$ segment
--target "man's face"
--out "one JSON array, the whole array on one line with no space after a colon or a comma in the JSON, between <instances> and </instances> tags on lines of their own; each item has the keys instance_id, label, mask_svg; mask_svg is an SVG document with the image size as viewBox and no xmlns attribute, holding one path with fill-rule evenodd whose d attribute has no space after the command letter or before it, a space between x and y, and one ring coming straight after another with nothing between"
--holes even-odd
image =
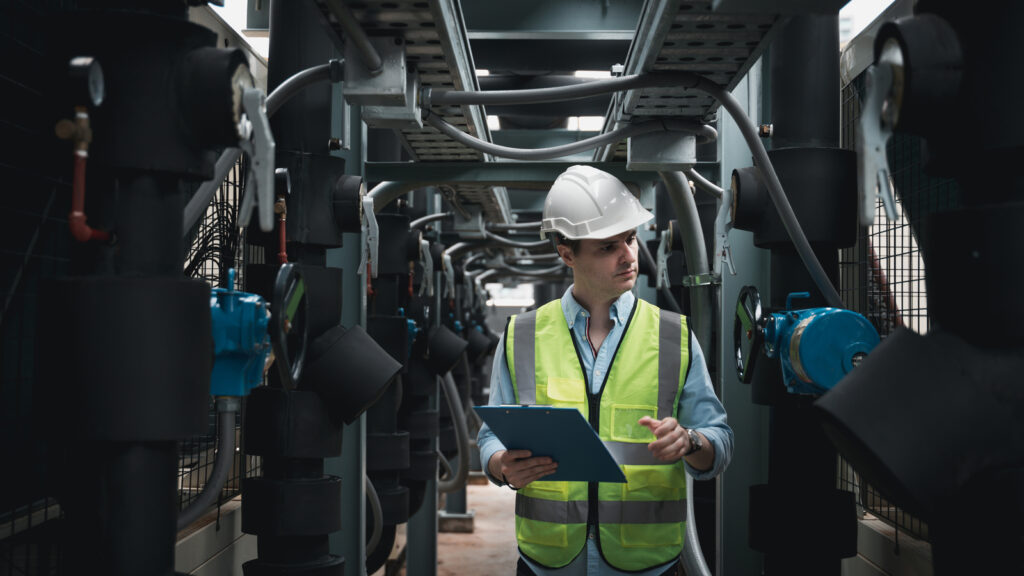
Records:
<instances>
[{"instance_id":1,"label":"man's face","mask_svg":"<svg viewBox=\"0 0 1024 576\"><path fill-rule=\"evenodd\" d=\"M566 264L573 269L573 278L575 285L589 295L600 298L613 299L632 288L638 275L637 260L638 245L635 230L631 230L609 238L599 240L589 239L580 240L577 251L570 250L568 246L560 245L558 250Z\"/></svg>"}]
</instances>

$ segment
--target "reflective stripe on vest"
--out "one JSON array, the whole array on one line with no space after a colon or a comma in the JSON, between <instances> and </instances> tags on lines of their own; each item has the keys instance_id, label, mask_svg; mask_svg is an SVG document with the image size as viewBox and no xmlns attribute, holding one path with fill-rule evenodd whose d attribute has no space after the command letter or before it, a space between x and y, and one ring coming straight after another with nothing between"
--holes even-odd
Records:
<instances>
[{"instance_id":1,"label":"reflective stripe on vest","mask_svg":"<svg viewBox=\"0 0 1024 576\"><path fill-rule=\"evenodd\" d=\"M638 300L600 391L599 415L588 415L587 382L558 299L536 310L512 317L506 332L506 358L517 403L577 407L591 423L628 478L626 484L598 483L596 510L590 510L587 483L537 481L516 492L517 539L522 552L541 565L556 568L570 563L585 546L587 521L599 521L598 542L605 559L616 569L635 571L659 565L679 556L686 519L685 471L681 462L665 463L654 458L647 445L655 436L636 422L644 415L659 419L675 417L689 360L689 341L685 318Z\"/></svg>"},{"instance_id":2,"label":"reflective stripe on vest","mask_svg":"<svg viewBox=\"0 0 1024 576\"><path fill-rule=\"evenodd\" d=\"M677 523L686 521L686 506L684 501L632 501L628 502L616 501L601 501L598 505L600 518L610 518L621 519L620 523L641 524L664 523ZM525 519L563 524L586 523L588 507L586 501L576 501L564 502L523 496L516 499L515 514Z\"/></svg>"}]
</instances>

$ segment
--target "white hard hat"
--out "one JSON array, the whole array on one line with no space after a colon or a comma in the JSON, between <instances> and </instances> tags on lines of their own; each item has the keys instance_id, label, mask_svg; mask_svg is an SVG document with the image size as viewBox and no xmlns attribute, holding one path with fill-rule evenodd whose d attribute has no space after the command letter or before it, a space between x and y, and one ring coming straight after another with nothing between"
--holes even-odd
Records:
<instances>
[{"instance_id":1,"label":"white hard hat","mask_svg":"<svg viewBox=\"0 0 1024 576\"><path fill-rule=\"evenodd\" d=\"M548 194L544 205L540 232L542 238L552 232L560 234L568 239L603 239L631 230L653 218L652 214L641 205L639 201L619 179L605 172L587 165L574 165L558 176Z\"/></svg>"}]
</instances>

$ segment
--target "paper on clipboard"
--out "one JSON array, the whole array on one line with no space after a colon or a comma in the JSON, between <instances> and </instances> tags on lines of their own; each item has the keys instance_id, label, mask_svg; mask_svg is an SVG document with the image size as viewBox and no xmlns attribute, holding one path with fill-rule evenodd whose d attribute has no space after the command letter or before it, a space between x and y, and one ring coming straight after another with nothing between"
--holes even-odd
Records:
<instances>
[{"instance_id":1,"label":"paper on clipboard","mask_svg":"<svg viewBox=\"0 0 1024 576\"><path fill-rule=\"evenodd\" d=\"M625 483L626 479L620 467L594 430L577 409L573 408L542 406L475 406L476 411L507 449L529 449L534 456L548 456L558 463L558 469L554 474L543 477L543 481L593 481Z\"/></svg>"}]
</instances>

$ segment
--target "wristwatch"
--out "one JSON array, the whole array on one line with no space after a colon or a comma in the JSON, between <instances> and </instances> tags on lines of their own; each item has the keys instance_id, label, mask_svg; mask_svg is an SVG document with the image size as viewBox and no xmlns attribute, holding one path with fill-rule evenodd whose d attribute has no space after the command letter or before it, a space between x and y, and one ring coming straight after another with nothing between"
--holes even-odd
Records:
<instances>
[{"instance_id":1,"label":"wristwatch","mask_svg":"<svg viewBox=\"0 0 1024 576\"><path fill-rule=\"evenodd\" d=\"M694 429L687 429L687 433L689 438L689 449L682 455L687 456L699 451L703 448L703 440L700 434Z\"/></svg>"}]
</instances>

